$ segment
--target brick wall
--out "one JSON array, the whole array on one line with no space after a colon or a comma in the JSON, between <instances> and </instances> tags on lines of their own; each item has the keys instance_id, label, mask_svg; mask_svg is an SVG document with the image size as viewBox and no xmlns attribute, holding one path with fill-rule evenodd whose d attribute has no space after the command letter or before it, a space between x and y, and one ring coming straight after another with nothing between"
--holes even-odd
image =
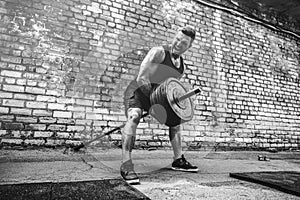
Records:
<instances>
[{"instance_id":1,"label":"brick wall","mask_svg":"<svg viewBox=\"0 0 300 200\"><path fill-rule=\"evenodd\" d=\"M259 149L273 147L280 149L299 149L300 133L299 60L299 37L271 29L247 19L195 1L181 1L167 0L163 1L135 0L72 0L61 1L55 0L0 0L0 98L0 128L1 147L16 146L28 147L37 146L48 147L76 145L82 140L87 141L124 123L126 119L123 110L123 92L129 82L136 74L140 63L150 47L170 42L177 28L183 25L190 24L199 30L192 49L185 55L187 70L182 80L187 89L202 87L203 93L194 98L195 115L193 120L183 124L183 142L186 147L197 149L209 147L232 149ZM159 124L152 117L148 117L139 124L137 140L137 147L169 147L167 127ZM120 133L116 132L92 145L110 145L120 143Z\"/></svg>"}]
</instances>

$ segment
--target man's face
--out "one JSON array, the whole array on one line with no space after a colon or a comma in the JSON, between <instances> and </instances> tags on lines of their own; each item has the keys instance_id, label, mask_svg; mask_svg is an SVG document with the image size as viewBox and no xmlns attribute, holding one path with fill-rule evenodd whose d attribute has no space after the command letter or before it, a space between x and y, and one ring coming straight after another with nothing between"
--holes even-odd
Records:
<instances>
[{"instance_id":1,"label":"man's face","mask_svg":"<svg viewBox=\"0 0 300 200\"><path fill-rule=\"evenodd\" d=\"M173 53L179 55L183 54L183 53L191 47L192 40L193 39L188 36L184 34L180 31L179 31L173 40L171 49L171 53Z\"/></svg>"}]
</instances>

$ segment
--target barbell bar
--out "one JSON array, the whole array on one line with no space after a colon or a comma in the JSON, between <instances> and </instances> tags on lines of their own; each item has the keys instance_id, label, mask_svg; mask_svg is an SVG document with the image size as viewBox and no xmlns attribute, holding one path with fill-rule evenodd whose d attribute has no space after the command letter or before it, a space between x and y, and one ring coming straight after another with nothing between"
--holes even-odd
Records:
<instances>
[{"instance_id":1,"label":"barbell bar","mask_svg":"<svg viewBox=\"0 0 300 200\"><path fill-rule=\"evenodd\" d=\"M125 123L107 132L102 135L98 136L95 138L89 141L82 143L79 145L72 148L74 151L78 151L82 148L92 143L93 142L98 140L108 135L109 135L114 132L122 129L125 125ZM196 88L179 97L180 98L175 98L174 102L171 103L178 103L195 95L201 92L202 91L198 88ZM142 119L150 114L147 112L141 116L141 120Z\"/></svg>"}]
</instances>

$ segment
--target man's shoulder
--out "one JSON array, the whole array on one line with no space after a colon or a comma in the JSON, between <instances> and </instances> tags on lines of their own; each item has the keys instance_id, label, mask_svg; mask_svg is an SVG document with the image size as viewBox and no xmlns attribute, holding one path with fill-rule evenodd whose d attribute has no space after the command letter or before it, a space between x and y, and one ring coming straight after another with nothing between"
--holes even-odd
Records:
<instances>
[{"instance_id":1,"label":"man's shoulder","mask_svg":"<svg viewBox=\"0 0 300 200\"><path fill-rule=\"evenodd\" d=\"M148 59L150 59L152 61L158 62L162 62L164 60L165 56L165 51L163 47L164 46L155 46L153 47L152 47L148 53Z\"/></svg>"}]
</instances>

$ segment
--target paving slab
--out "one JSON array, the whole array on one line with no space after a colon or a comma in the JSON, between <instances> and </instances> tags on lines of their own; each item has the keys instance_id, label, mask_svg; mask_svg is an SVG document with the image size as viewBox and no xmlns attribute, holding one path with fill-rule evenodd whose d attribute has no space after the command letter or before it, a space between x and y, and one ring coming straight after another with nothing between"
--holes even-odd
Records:
<instances>
[{"instance_id":1,"label":"paving slab","mask_svg":"<svg viewBox=\"0 0 300 200\"><path fill-rule=\"evenodd\" d=\"M157 200L166 199L244 199L268 199L273 200L292 199L300 199L299 197L265 186L236 179L229 176L230 173L256 172L271 171L293 171L300 172L300 152L279 152L275 153L265 152L226 152L204 151L184 151L186 159L199 167L199 173L188 173L172 171L170 167L173 155L171 150L157 150L153 151L143 150L134 150L133 155L133 160L136 171L140 176L141 184L132 186L133 187L151 199ZM99 181L120 178L119 169L121 162L121 149L106 149L88 148L83 151L65 153L63 149L50 150L8 151L3 149L0 153L0 185L27 183L58 182ZM259 155L267 156L270 161L261 161L257 159Z\"/></svg>"},{"instance_id":2,"label":"paving slab","mask_svg":"<svg viewBox=\"0 0 300 200\"><path fill-rule=\"evenodd\" d=\"M233 177L242 180L250 181L251 182L260 184L277 189L284 192L291 194L293 194L300 197L300 172L286 171L280 171L272 172L269 171L265 172L258 172L230 173L230 177Z\"/></svg>"}]
</instances>

